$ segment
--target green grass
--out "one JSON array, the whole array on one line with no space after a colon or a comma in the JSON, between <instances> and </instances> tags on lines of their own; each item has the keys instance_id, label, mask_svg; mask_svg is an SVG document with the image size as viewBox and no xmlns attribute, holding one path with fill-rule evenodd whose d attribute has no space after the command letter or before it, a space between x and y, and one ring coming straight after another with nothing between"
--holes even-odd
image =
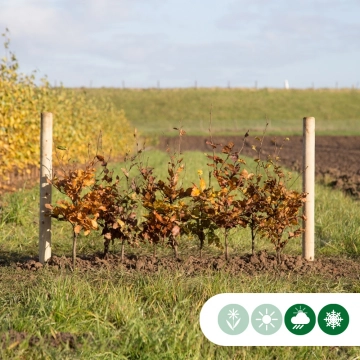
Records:
<instances>
[{"instance_id":1,"label":"green grass","mask_svg":"<svg viewBox=\"0 0 360 360\"><path fill-rule=\"evenodd\" d=\"M11 267L0 267L0 333L13 329L41 337L58 332L70 332L79 336L85 334L77 350L54 348L45 344L30 348L25 342L13 349L0 349L0 358L11 359L229 359L353 359L360 355L360 348L354 347L331 348L327 347L222 347L212 344L202 335L199 325L199 313L204 302L215 294L229 292L360 292L359 281L346 279L332 280L316 276L291 276L282 278L261 274L252 277L240 274L235 277L221 272L193 277L186 277L182 272L170 273L164 271L151 275L122 271L95 270L85 274L76 272L54 271L47 269L38 272L18 271ZM316 184L316 256L327 255L358 256L360 247L360 204L342 193ZM38 188L4 196L0 219L0 262L10 263L24 256L36 256L38 252ZM53 254L71 256L71 229L68 224L53 221ZM186 168L184 186L197 181L197 169L206 170L206 158L201 152L189 152L184 154ZM229 250L233 253L249 253L251 248L249 230L241 230L231 235ZM103 241L98 234L79 238L78 254L89 254L102 250ZM165 177L168 155L159 151L145 152L158 177ZM181 238L180 255L191 249L197 254L197 241ZM290 243L285 249L285 253L301 254L301 239ZM256 247L272 250L271 245L259 240ZM215 247L210 253L221 253ZM120 251L118 243L112 251ZM300 180L293 185L300 188ZM120 165L116 165L116 172L120 171ZM60 197L54 194L54 201Z\"/></svg>"},{"instance_id":2,"label":"green grass","mask_svg":"<svg viewBox=\"0 0 360 360\"><path fill-rule=\"evenodd\" d=\"M208 134L209 120L209 112L212 107L212 121L214 133L233 135L237 133L243 135L249 128L252 134L262 132L267 118L270 122L269 135L300 135L302 131L302 118L306 116L314 116L316 120L316 130L318 135L360 135L360 90L283 90L263 89L259 90L239 89L206 88L192 89L142 89L136 90L124 89L99 88L101 89L87 89L90 96L106 95L112 100L118 109L124 109L127 117L142 134L156 136L160 135L171 136L177 135L172 129L182 124L189 135L199 135Z\"/></svg>"},{"instance_id":3,"label":"green grass","mask_svg":"<svg viewBox=\"0 0 360 360\"><path fill-rule=\"evenodd\" d=\"M65 349L61 350L42 345L34 348L28 347L25 343L15 350L0 349L0 358L66 359L229 359L347 359L354 358L360 354L359 349L353 347L336 349L324 347L220 347L211 343L203 336L199 327L199 313L206 300L216 294L226 292L328 292L360 291L359 283L343 280L337 282L325 281L314 276L308 277L281 279L263 275L251 277L240 275L235 277L220 273L211 276L189 278L180 273L172 274L163 272L150 276L135 274L130 275L122 272L109 273L104 270L97 271L90 274L65 274L46 271L32 275L1 269L0 278L2 293L0 300L0 331L5 331L9 328L15 329L39 336L59 332L68 332L87 335L76 350Z\"/></svg>"}]
</instances>

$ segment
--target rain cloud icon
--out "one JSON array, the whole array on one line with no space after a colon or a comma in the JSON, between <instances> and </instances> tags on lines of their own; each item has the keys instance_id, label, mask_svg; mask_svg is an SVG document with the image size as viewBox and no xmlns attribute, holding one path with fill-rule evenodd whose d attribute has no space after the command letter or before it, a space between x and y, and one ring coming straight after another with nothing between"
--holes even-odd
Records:
<instances>
[{"instance_id":1,"label":"rain cloud icon","mask_svg":"<svg viewBox=\"0 0 360 360\"><path fill-rule=\"evenodd\" d=\"M294 329L301 329L302 327L310 322L310 318L303 312L300 310L295 316L291 318L291 323L295 325L293 328Z\"/></svg>"}]
</instances>

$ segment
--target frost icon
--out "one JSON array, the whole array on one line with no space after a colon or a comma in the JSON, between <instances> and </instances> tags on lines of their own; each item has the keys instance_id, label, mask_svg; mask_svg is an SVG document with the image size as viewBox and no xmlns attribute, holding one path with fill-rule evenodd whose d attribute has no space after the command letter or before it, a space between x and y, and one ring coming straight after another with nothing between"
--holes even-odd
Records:
<instances>
[{"instance_id":1,"label":"frost icon","mask_svg":"<svg viewBox=\"0 0 360 360\"><path fill-rule=\"evenodd\" d=\"M232 318L232 325L227 319L226 321L231 330L233 330L234 331L236 327L237 327L240 322L241 318L239 318L235 323L235 319L237 319L239 315L238 310L235 310L234 307L231 311L230 309L228 314L230 321Z\"/></svg>"},{"instance_id":2,"label":"frost icon","mask_svg":"<svg viewBox=\"0 0 360 360\"><path fill-rule=\"evenodd\" d=\"M318 324L322 331L329 335L338 335L344 332L347 328L349 324L350 318L348 311L342 306L338 304L328 304L321 309L318 316Z\"/></svg>"},{"instance_id":3,"label":"frost icon","mask_svg":"<svg viewBox=\"0 0 360 360\"><path fill-rule=\"evenodd\" d=\"M332 312L326 312L327 317L323 319L327 322L326 323L327 328L329 326L333 328L331 329L335 329L335 327L341 327L341 321L343 321L343 318L341 318L341 312L335 312L335 310L330 311Z\"/></svg>"}]
</instances>

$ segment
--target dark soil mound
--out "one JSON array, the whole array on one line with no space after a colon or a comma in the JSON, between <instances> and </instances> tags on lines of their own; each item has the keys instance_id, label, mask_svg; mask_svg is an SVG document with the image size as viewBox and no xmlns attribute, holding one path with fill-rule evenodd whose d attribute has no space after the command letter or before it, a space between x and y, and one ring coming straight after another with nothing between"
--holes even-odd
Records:
<instances>
[{"instance_id":1,"label":"dark soil mound","mask_svg":"<svg viewBox=\"0 0 360 360\"><path fill-rule=\"evenodd\" d=\"M103 268L107 268L113 270L120 269L151 274L163 270L172 272L177 271L182 271L185 276L191 276L203 273L222 271L234 274L244 273L248 275L263 274L265 273L283 276L290 273L302 275L315 274L336 279L343 277L351 279L360 279L360 261L356 260L346 259L342 257L326 257L318 258L312 262L307 261L300 256L295 256L282 254L282 262L278 265L275 254L270 254L265 251L261 251L253 256L249 254L241 255L234 255L227 261L221 256L212 257L208 256L202 258L191 256L183 260L172 257L161 257L157 258L149 256L141 256L133 255L125 256L123 263L120 254L109 254L106 259L100 255L96 255L88 257L78 257L76 260L76 266L78 271L86 271ZM72 259L64 256L62 257L53 256L45 266L55 270L72 268ZM36 271L44 267L34 259L16 263L17 270L25 270Z\"/></svg>"}]
</instances>

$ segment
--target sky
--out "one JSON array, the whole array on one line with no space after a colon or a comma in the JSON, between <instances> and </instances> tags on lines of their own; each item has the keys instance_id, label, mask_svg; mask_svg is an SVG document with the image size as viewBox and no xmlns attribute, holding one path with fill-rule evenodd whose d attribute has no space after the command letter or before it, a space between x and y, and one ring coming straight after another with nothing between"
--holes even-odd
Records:
<instances>
[{"instance_id":1,"label":"sky","mask_svg":"<svg viewBox=\"0 0 360 360\"><path fill-rule=\"evenodd\" d=\"M36 69L41 76L46 75L53 86L62 83L67 87L116 87L139 88L158 87L163 88L186 87L266 87L283 88L286 80L291 88L360 87L360 0L0 0L0 33L7 27L10 31L10 48L17 56L21 71L27 74ZM0 57L5 55L4 47L0 45Z\"/></svg>"}]
</instances>

